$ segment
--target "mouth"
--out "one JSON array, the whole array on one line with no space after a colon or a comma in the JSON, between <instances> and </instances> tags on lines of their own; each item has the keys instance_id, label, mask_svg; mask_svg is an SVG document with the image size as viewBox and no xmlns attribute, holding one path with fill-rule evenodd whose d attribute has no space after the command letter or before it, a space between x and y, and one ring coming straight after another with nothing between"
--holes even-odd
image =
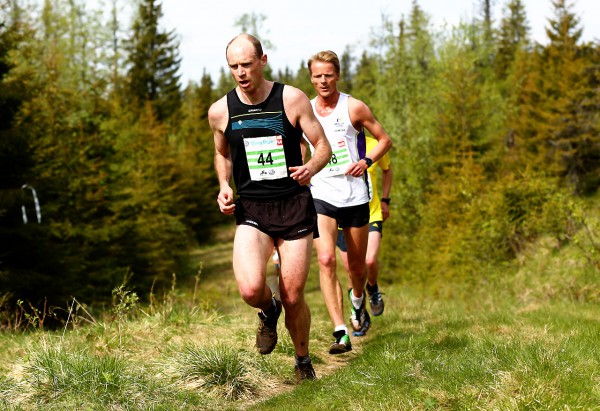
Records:
<instances>
[{"instance_id":1,"label":"mouth","mask_svg":"<svg viewBox=\"0 0 600 411\"><path fill-rule=\"evenodd\" d=\"M239 80L238 84L242 87L247 87L250 83L250 81L248 80Z\"/></svg>"}]
</instances>

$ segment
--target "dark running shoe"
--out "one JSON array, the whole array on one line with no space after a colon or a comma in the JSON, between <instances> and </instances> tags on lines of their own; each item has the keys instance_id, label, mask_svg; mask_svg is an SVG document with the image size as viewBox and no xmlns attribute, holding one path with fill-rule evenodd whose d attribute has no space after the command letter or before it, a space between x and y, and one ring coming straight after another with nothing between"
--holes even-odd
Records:
<instances>
[{"instance_id":1,"label":"dark running shoe","mask_svg":"<svg viewBox=\"0 0 600 411\"><path fill-rule=\"evenodd\" d=\"M378 316L382 314L384 310L384 302L382 298L382 293L380 293L378 289L371 294L369 294L369 300L371 311L373 316Z\"/></svg>"},{"instance_id":2,"label":"dark running shoe","mask_svg":"<svg viewBox=\"0 0 600 411\"><path fill-rule=\"evenodd\" d=\"M360 308L356 309L352 301L352 289L350 289L348 295L349 295L351 312L350 321L354 330L359 332L363 328L367 315L365 307L365 301L366 299L363 290L363 301Z\"/></svg>"},{"instance_id":3,"label":"dark running shoe","mask_svg":"<svg viewBox=\"0 0 600 411\"><path fill-rule=\"evenodd\" d=\"M277 322L282 310L282 306L279 300L274 299L275 303L274 311L268 316L261 311L258 313L259 321L256 338L256 345L259 353L263 355L270 354L274 349L278 340L277 331Z\"/></svg>"},{"instance_id":4,"label":"dark running shoe","mask_svg":"<svg viewBox=\"0 0 600 411\"><path fill-rule=\"evenodd\" d=\"M296 384L300 384L304 380L316 380L316 374L313 367L311 361L306 364L295 364L295 370Z\"/></svg>"},{"instance_id":5,"label":"dark running shoe","mask_svg":"<svg viewBox=\"0 0 600 411\"><path fill-rule=\"evenodd\" d=\"M338 354L347 352L352 350L352 347L349 336L344 330L340 330L333 333L335 340L330 346L329 353L332 354Z\"/></svg>"}]
</instances>

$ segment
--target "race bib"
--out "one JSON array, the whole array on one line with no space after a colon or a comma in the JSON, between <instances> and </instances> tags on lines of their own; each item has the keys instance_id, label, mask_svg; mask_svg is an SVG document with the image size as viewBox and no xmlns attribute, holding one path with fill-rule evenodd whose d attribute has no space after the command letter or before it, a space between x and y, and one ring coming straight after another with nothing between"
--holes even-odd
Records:
<instances>
[{"instance_id":1,"label":"race bib","mask_svg":"<svg viewBox=\"0 0 600 411\"><path fill-rule=\"evenodd\" d=\"M351 163L351 159L349 151L347 146L347 142L345 137L342 136L337 138L337 140L332 146L332 155L330 160L328 164L324 167L322 171L325 177L340 175L344 174L348 167Z\"/></svg>"},{"instance_id":2,"label":"race bib","mask_svg":"<svg viewBox=\"0 0 600 411\"><path fill-rule=\"evenodd\" d=\"M288 173L283 145L283 137L280 135L272 136L248 138L243 138L250 175L251 181L272 180L288 177Z\"/></svg>"}]
</instances>

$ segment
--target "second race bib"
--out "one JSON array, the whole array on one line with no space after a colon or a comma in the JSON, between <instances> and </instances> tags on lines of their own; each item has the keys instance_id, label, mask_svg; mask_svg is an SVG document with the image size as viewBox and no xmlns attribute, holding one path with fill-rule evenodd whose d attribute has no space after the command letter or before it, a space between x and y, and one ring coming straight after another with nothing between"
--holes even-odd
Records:
<instances>
[{"instance_id":1,"label":"second race bib","mask_svg":"<svg viewBox=\"0 0 600 411\"><path fill-rule=\"evenodd\" d=\"M338 137L336 142L332 146L332 155L330 160L328 164L324 167L322 171L327 177L332 176L340 175L344 174L348 167L351 162L350 154L347 145L346 137L342 137Z\"/></svg>"}]
</instances>

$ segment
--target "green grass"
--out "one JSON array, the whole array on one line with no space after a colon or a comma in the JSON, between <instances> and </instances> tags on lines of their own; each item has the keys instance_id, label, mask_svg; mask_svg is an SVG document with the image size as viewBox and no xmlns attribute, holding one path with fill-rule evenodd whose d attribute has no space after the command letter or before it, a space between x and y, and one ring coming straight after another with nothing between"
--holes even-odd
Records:
<instances>
[{"instance_id":1,"label":"green grass","mask_svg":"<svg viewBox=\"0 0 600 411\"><path fill-rule=\"evenodd\" d=\"M217 395L229 400L249 399L256 394L256 386L259 382L252 378L251 368L242 352L231 346L222 344L200 347L186 344L181 359L181 375L193 381L198 381L199 386L210 391L215 390Z\"/></svg>"},{"instance_id":2,"label":"green grass","mask_svg":"<svg viewBox=\"0 0 600 411\"><path fill-rule=\"evenodd\" d=\"M443 409L478 409L501 410L540 409L548 410L567 409L600 409L600 352L598 346L600 325L597 321L581 320L585 315L598 315L598 306L564 303L547 308L519 313L506 306L487 311L478 309L477 305L457 301L427 302L404 298L405 305L376 319L373 332L363 346L363 353L337 372L311 384L305 384L293 392L269 400L250 409L279 409L290 403L285 409L334 409L346 406L353 400L358 409L412 410Z\"/></svg>"},{"instance_id":3,"label":"green grass","mask_svg":"<svg viewBox=\"0 0 600 411\"><path fill-rule=\"evenodd\" d=\"M557 249L543 241L525 253L520 263L492 271L479 286L468 289L463 285L410 286L390 279L389 272L382 280L386 309L383 316L373 318L373 327L365 338L353 338L354 351L336 357L328 354L332 328L319 288L315 260L307 286L307 297L312 315L310 350L319 380L293 385L293 346L281 320L279 344L271 355L261 357L254 348L257 314L240 300L231 270L231 243L226 242L197 251L204 265L197 293L193 295L194 283L177 285L177 289L150 304L132 300L99 317L76 322L67 330L0 333L0 410L179 410L250 409L323 410L351 408L357 410L600 410L600 317L598 273L582 262L576 248Z\"/></svg>"}]
</instances>

